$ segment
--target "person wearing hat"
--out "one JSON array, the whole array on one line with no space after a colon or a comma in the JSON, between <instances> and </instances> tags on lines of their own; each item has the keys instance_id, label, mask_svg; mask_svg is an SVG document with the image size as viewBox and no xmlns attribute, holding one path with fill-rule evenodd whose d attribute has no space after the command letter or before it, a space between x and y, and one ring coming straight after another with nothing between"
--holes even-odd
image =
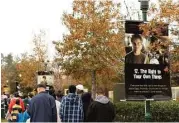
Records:
<instances>
[{"instance_id":1,"label":"person wearing hat","mask_svg":"<svg viewBox=\"0 0 179 123\"><path fill-rule=\"evenodd\" d=\"M30 122L57 122L57 114L56 105L54 97L53 97L46 92L46 85L42 83L37 85L37 90L38 94L31 99L29 106L27 111L30 116Z\"/></svg>"},{"instance_id":2,"label":"person wearing hat","mask_svg":"<svg viewBox=\"0 0 179 123\"><path fill-rule=\"evenodd\" d=\"M83 85L79 84L76 86L77 92L77 94L81 97L82 96L84 92L84 88Z\"/></svg>"}]
</instances>

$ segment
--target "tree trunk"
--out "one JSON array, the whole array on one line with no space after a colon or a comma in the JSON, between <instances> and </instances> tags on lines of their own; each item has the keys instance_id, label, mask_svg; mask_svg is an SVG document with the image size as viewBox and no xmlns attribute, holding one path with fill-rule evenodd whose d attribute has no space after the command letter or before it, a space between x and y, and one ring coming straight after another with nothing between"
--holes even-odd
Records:
<instances>
[{"instance_id":1,"label":"tree trunk","mask_svg":"<svg viewBox=\"0 0 179 123\"><path fill-rule=\"evenodd\" d=\"M91 73L92 81L92 98L95 99L96 97L96 71L94 70L90 71L93 73Z\"/></svg>"}]
</instances>

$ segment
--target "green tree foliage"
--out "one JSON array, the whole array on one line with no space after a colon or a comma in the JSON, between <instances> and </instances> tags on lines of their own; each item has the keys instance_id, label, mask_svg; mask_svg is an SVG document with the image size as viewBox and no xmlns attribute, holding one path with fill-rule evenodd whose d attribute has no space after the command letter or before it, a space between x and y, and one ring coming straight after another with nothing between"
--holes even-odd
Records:
<instances>
[{"instance_id":1,"label":"green tree foliage","mask_svg":"<svg viewBox=\"0 0 179 123\"><path fill-rule=\"evenodd\" d=\"M18 73L16 67L17 62L14 61L13 58L12 54L7 54L9 55L5 56L2 54L1 55L1 74L2 72L1 78L1 82L2 82L1 86L8 85L10 88L10 93L12 93L16 91L16 86L15 82L19 81Z\"/></svg>"}]
</instances>

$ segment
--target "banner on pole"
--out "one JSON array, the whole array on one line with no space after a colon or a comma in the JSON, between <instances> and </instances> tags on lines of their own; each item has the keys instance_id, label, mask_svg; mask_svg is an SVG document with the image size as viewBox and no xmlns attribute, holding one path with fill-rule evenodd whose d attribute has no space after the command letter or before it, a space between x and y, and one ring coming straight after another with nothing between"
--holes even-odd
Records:
<instances>
[{"instance_id":1,"label":"banner on pole","mask_svg":"<svg viewBox=\"0 0 179 123\"><path fill-rule=\"evenodd\" d=\"M37 74L37 84L40 84L42 82L46 83L48 85L53 85L54 81L54 72L52 71L38 71Z\"/></svg>"},{"instance_id":2,"label":"banner on pole","mask_svg":"<svg viewBox=\"0 0 179 123\"><path fill-rule=\"evenodd\" d=\"M126 44L125 68L125 85L126 99L131 100L144 100L148 99L161 100L167 100L171 99L172 95L171 93L170 76L170 67L169 50L168 39L167 37L168 33L164 33L162 32L163 35L159 36L144 37L139 34L143 33L139 30L139 24L143 23L141 22L133 22L127 21L125 25L126 30L126 36L125 40ZM166 30L169 28L167 27L164 29Z\"/></svg>"},{"instance_id":3,"label":"banner on pole","mask_svg":"<svg viewBox=\"0 0 179 123\"><path fill-rule=\"evenodd\" d=\"M125 67L125 81L126 95L126 99L133 100L143 100L147 99L162 100L166 100L171 99L171 94L170 79L170 75L169 71L166 70L166 66L164 65L146 64L127 64Z\"/></svg>"}]
</instances>

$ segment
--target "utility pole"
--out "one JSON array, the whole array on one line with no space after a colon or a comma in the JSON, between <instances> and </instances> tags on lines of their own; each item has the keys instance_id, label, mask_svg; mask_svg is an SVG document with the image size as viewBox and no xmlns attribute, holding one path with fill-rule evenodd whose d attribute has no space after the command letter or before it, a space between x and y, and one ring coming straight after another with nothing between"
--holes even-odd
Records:
<instances>
[{"instance_id":1,"label":"utility pole","mask_svg":"<svg viewBox=\"0 0 179 123\"><path fill-rule=\"evenodd\" d=\"M140 8L142 11L142 13L143 21L147 21L147 13L149 6L149 0L139 0L139 1L141 4ZM150 100L145 100L145 122L151 122L151 117L150 104Z\"/></svg>"}]
</instances>

